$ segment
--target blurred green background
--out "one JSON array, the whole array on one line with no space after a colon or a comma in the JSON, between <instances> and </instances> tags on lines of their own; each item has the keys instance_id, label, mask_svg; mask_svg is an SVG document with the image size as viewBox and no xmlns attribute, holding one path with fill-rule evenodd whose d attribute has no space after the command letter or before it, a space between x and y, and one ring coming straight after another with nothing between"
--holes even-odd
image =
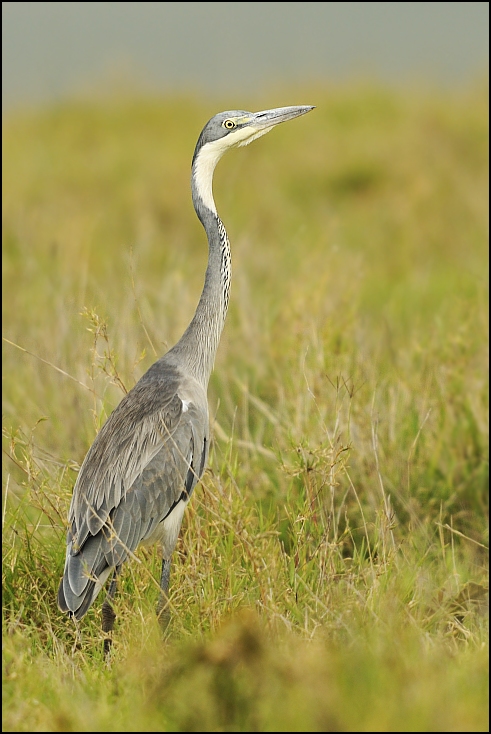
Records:
<instances>
[{"instance_id":1,"label":"blurred green background","mask_svg":"<svg viewBox=\"0 0 491 734\"><path fill-rule=\"evenodd\" d=\"M171 576L173 620L161 642L154 613L159 551L141 551L123 575L112 667L103 665L98 601L78 629L56 609L55 596L64 561L64 526L76 472L101 423L150 364L180 337L197 304L206 265L206 239L193 211L189 190L190 158L201 127L227 100L205 102L190 95L159 97L129 92L68 101L4 116L3 281L4 560L3 573L4 677L4 729L11 731L354 731L487 731L487 484L488 480L487 85L482 81L457 90L394 89L366 83L279 88L271 95L245 97L243 106L254 110L287 104L315 103L316 111L220 161L215 178L215 200L230 235L234 269L230 309L209 390L214 439L209 468L186 514Z\"/></svg>"},{"instance_id":2,"label":"blurred green background","mask_svg":"<svg viewBox=\"0 0 491 734\"><path fill-rule=\"evenodd\" d=\"M489 3L3 3L3 574L3 730L9 731L488 731L488 91ZM155 618L160 566L159 549L139 550L122 575L111 664L103 661L99 598L78 627L56 609L56 593L64 563L66 518L76 474L95 435L124 393L182 333L192 316L202 287L207 255L206 239L192 208L189 186L191 155L201 127L216 111L234 108L257 110L295 104L316 104L315 111L220 161L215 177L215 200L230 237L233 262L232 300L209 389L212 441L209 466L186 512L172 564L170 624L163 635Z\"/></svg>"}]
</instances>

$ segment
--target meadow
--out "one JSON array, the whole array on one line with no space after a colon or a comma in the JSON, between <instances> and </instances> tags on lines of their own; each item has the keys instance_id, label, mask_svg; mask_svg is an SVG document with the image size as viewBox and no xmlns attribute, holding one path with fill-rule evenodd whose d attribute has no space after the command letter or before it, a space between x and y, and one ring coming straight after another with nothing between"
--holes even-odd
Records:
<instances>
[{"instance_id":1,"label":"meadow","mask_svg":"<svg viewBox=\"0 0 491 734\"><path fill-rule=\"evenodd\" d=\"M389 89L370 83L286 89L248 99L157 98L130 92L81 98L3 116L3 731L488 731L488 108L486 81L459 90ZM217 167L213 192L232 245L233 275L230 309L209 388L213 440L209 466L185 515L171 574L171 622L163 635L155 618L159 571L159 549L139 550L122 575L111 665L104 664L100 626L101 596L77 627L56 609L56 593L64 565L66 517L77 470L100 427L125 392L185 330L201 293L207 255L206 238L193 211L189 189L191 155L202 125L218 110L236 107L255 110L291 104L316 104L313 113L278 128L249 147L229 152Z\"/></svg>"}]
</instances>

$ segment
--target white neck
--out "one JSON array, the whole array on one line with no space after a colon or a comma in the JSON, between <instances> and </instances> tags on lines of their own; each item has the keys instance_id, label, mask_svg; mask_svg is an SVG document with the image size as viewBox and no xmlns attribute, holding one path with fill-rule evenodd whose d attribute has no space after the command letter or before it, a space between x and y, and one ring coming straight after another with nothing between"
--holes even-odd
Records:
<instances>
[{"instance_id":1,"label":"white neck","mask_svg":"<svg viewBox=\"0 0 491 734\"><path fill-rule=\"evenodd\" d=\"M213 173L218 162L225 152L232 147L240 147L248 144L259 137L267 133L272 127L264 128L259 130L252 127L246 127L230 133L224 137L214 141L206 143L200 150L194 162L194 177L196 190L202 200L203 204L215 214L217 214L216 206L214 201L212 187Z\"/></svg>"}]
</instances>

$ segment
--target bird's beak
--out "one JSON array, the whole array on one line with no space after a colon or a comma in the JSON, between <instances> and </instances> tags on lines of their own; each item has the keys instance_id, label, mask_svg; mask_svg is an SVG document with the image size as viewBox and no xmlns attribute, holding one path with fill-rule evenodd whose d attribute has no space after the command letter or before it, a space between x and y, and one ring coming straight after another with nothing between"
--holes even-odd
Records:
<instances>
[{"instance_id":1,"label":"bird's beak","mask_svg":"<svg viewBox=\"0 0 491 734\"><path fill-rule=\"evenodd\" d=\"M253 114L248 122L248 126L254 127L259 130L266 128L270 129L280 123L291 120L312 110L314 106L292 106L273 109L258 112Z\"/></svg>"},{"instance_id":2,"label":"bird's beak","mask_svg":"<svg viewBox=\"0 0 491 734\"><path fill-rule=\"evenodd\" d=\"M240 147L245 146L272 130L278 124L287 121L304 114L314 109L314 106L291 106L287 107L273 109L250 114L241 118L235 118L239 126L238 130L228 136L229 143Z\"/></svg>"}]
</instances>

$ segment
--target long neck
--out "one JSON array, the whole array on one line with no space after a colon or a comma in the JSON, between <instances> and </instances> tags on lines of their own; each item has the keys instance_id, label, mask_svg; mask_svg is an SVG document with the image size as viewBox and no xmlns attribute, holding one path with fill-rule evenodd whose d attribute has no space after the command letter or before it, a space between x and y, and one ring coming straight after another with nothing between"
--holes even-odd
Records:
<instances>
[{"instance_id":1,"label":"long neck","mask_svg":"<svg viewBox=\"0 0 491 734\"><path fill-rule=\"evenodd\" d=\"M180 364L196 378L206 390L213 366L228 307L231 278L231 250L226 230L217 213L213 198L211 185L213 173L217 160L212 161L212 166L208 160L205 167L199 157L194 158L191 182L193 203L197 215L206 231L209 247L208 262L203 290L194 316L184 334L171 352L180 358Z\"/></svg>"}]
</instances>

